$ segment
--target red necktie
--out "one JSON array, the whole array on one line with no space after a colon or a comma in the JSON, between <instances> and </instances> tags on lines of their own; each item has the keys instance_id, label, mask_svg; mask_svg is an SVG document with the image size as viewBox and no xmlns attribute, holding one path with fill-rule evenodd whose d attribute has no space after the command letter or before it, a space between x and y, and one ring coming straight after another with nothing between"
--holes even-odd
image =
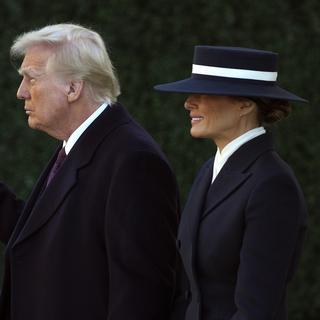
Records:
<instances>
[{"instance_id":1,"label":"red necktie","mask_svg":"<svg viewBox=\"0 0 320 320\"><path fill-rule=\"evenodd\" d=\"M50 173L49 173L46 185L47 187L51 181L62 165L67 156L63 147L59 152L58 154L55 162L51 169Z\"/></svg>"}]
</instances>

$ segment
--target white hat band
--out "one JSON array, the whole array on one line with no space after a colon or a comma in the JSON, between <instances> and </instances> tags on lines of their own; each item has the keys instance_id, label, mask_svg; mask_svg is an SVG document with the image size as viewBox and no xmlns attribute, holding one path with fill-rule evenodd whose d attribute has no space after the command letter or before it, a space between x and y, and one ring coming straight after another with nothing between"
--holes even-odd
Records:
<instances>
[{"instance_id":1,"label":"white hat band","mask_svg":"<svg viewBox=\"0 0 320 320\"><path fill-rule=\"evenodd\" d=\"M277 72L260 71L241 69L228 68L208 66L202 65L192 64L192 73L195 74L223 77L242 79L246 79L264 81L270 81L275 82L277 79Z\"/></svg>"}]
</instances>

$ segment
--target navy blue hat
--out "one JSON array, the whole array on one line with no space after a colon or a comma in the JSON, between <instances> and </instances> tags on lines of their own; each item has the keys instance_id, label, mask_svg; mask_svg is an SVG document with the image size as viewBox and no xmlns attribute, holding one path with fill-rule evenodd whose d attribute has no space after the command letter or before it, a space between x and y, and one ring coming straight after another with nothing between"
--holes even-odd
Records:
<instances>
[{"instance_id":1,"label":"navy blue hat","mask_svg":"<svg viewBox=\"0 0 320 320\"><path fill-rule=\"evenodd\" d=\"M187 93L193 93L215 95L253 97L257 97L292 101L307 102L308 101L285 90L278 86L277 81L277 53L253 49L234 47L206 46L195 46L191 77L180 81L157 85L153 88L160 91Z\"/></svg>"}]
</instances>

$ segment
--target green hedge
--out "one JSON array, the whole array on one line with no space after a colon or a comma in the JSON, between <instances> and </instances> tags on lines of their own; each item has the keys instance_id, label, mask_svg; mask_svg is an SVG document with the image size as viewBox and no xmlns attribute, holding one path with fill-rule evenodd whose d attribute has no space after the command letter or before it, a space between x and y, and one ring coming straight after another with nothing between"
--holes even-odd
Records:
<instances>
[{"instance_id":1,"label":"green hedge","mask_svg":"<svg viewBox=\"0 0 320 320\"><path fill-rule=\"evenodd\" d=\"M284 159L293 167L306 195L310 211L309 231L299 272L290 288L289 303L289 318L293 320L307 320L318 319L320 310L320 237L319 216L320 174L319 165L320 147L319 130L320 110L318 106L320 98L319 90L320 4L319 0L291 1L186 0L175 2L171 0L143 1L116 0L104 1L86 0L52 1L2 0L0 10L1 19L0 54L0 90L2 97L0 101L0 179L12 187L19 196L26 198L57 142L45 134L28 129L22 101L16 101L15 94L19 81L19 77L9 61L9 51L13 38L22 32L50 23L69 22L79 23L93 28L102 34L109 48L122 85L122 93L120 100L160 144L170 160L176 173L184 202L193 179L201 164L214 153L214 146L208 141L193 140L189 135L189 118L183 109L184 95L174 94L161 94L153 91L153 85L189 76L194 45L202 44L244 46L276 51L280 53L279 79L282 86L310 100L311 106L295 105L293 115L273 130L277 139L278 150Z\"/></svg>"}]
</instances>

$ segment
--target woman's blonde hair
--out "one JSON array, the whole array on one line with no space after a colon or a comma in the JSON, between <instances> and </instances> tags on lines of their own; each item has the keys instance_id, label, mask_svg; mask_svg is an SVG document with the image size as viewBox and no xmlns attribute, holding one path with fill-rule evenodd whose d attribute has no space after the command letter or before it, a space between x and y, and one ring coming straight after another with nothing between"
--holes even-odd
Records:
<instances>
[{"instance_id":1,"label":"woman's blonde hair","mask_svg":"<svg viewBox=\"0 0 320 320\"><path fill-rule=\"evenodd\" d=\"M47 70L59 73L77 80L83 80L86 84L93 99L97 102L110 101L115 102L120 93L120 86L103 40L99 34L87 28L73 24L57 24L47 26L43 28L25 33L17 37L11 48L11 55L13 58L18 57L24 57L27 49L33 46L41 44L49 45L53 50L53 55L48 59Z\"/></svg>"}]
</instances>

